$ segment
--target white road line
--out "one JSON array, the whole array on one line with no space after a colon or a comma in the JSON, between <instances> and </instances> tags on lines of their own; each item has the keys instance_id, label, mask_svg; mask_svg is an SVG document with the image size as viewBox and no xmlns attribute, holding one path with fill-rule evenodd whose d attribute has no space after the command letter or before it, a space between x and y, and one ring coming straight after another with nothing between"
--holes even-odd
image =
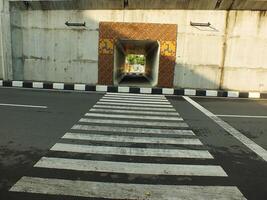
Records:
<instances>
[{"instance_id":1,"label":"white road line","mask_svg":"<svg viewBox=\"0 0 267 200\"><path fill-rule=\"evenodd\" d=\"M195 107L202 112L207 116L210 118L225 130L234 137L246 146L264 160L267 161L267 152L265 149L258 145L257 144L230 125L212 113L190 98L188 97L184 97L184 99L185 99Z\"/></svg>"},{"instance_id":2,"label":"white road line","mask_svg":"<svg viewBox=\"0 0 267 200\"><path fill-rule=\"evenodd\" d=\"M188 145L203 145L199 139L183 138L171 138L153 137L135 136L131 136L111 135L89 134L83 133L72 133L68 132L61 138L66 139L84 140L95 141L115 142L132 143L136 143L157 144L167 144Z\"/></svg>"},{"instance_id":3,"label":"white road line","mask_svg":"<svg viewBox=\"0 0 267 200\"><path fill-rule=\"evenodd\" d=\"M74 180L40 178L32 177L26 177L24 176L9 190L13 192L21 192L56 195L65 195L69 196L99 198L127 200L141 199L156 200L227 200L247 200L238 189L237 187L231 186L200 186L178 185L163 185L141 184L114 183L98 182Z\"/></svg>"},{"instance_id":4,"label":"white road line","mask_svg":"<svg viewBox=\"0 0 267 200\"><path fill-rule=\"evenodd\" d=\"M93 125L95 126L89 125L75 125L71 128L74 130L94 131L109 132L127 133L146 134L164 134L168 135L187 136L194 136L195 134L190 130L182 130L168 129L164 129L146 128L141 128L135 127L137 128L127 127L122 127L106 126L98 125L100 126Z\"/></svg>"},{"instance_id":5,"label":"white road line","mask_svg":"<svg viewBox=\"0 0 267 200\"><path fill-rule=\"evenodd\" d=\"M213 157L208 151L204 150L187 150L173 149L169 149L137 148L125 147L103 146L102 146L80 145L76 144L57 143L49 150L54 151L73 152L80 153L101 154L113 155L134 156L151 157L184 158L205 159L213 159Z\"/></svg>"},{"instance_id":6,"label":"white road line","mask_svg":"<svg viewBox=\"0 0 267 200\"><path fill-rule=\"evenodd\" d=\"M147 126L164 127L181 127L186 128L189 126L185 123L179 122L166 122L148 121L137 121L131 120L133 121L120 120L102 119L80 118L79 122L88 123L108 124L124 125L139 126Z\"/></svg>"},{"instance_id":7,"label":"white road line","mask_svg":"<svg viewBox=\"0 0 267 200\"><path fill-rule=\"evenodd\" d=\"M184 176L206 176L227 177L227 175L223 169L219 166L209 165L194 165L172 164L164 164L142 163L121 162L101 161L88 160L74 159L56 158L46 157L42 157L35 165L34 167L46 168L71 170L80 171L86 171L116 173L138 174L155 175L161 175Z\"/></svg>"},{"instance_id":8,"label":"white road line","mask_svg":"<svg viewBox=\"0 0 267 200\"><path fill-rule=\"evenodd\" d=\"M128 93L127 94L123 93L112 93L108 92L107 94L106 92L106 95L110 95L121 96L127 96L125 95L129 96L133 96L144 97L148 97L161 98L165 98L165 97L164 95L150 94L142 94Z\"/></svg>"},{"instance_id":9,"label":"white road line","mask_svg":"<svg viewBox=\"0 0 267 200\"><path fill-rule=\"evenodd\" d=\"M158 107L167 108L171 108L174 106L170 105L155 105L145 104L131 103L127 103L111 102L103 102L99 101L98 103L97 101L97 105L101 104L106 105L119 105L124 106L122 105L127 106L132 106L147 107Z\"/></svg>"},{"instance_id":10,"label":"white road line","mask_svg":"<svg viewBox=\"0 0 267 200\"><path fill-rule=\"evenodd\" d=\"M125 109L128 110L140 110L155 111L163 111L167 112L166 111L174 112L177 111L173 108L154 108L138 107L126 106L122 106L121 104L116 105L95 105L92 107L96 108L100 108L115 109L122 110L120 109L125 110ZM121 106L117 106L119 105Z\"/></svg>"},{"instance_id":11,"label":"white road line","mask_svg":"<svg viewBox=\"0 0 267 200\"><path fill-rule=\"evenodd\" d=\"M0 106L5 106L14 107L18 107L33 108L37 108L46 109L49 107L45 106L41 106L31 105L15 104L10 104L0 103Z\"/></svg>"},{"instance_id":12,"label":"white road line","mask_svg":"<svg viewBox=\"0 0 267 200\"><path fill-rule=\"evenodd\" d=\"M166 97L164 96L159 97L151 96L141 96L131 95L125 94L121 95L117 96L119 95L113 95L107 94L103 97L112 98L124 98L139 99L144 99L160 101L162 100L167 101Z\"/></svg>"},{"instance_id":13,"label":"white road line","mask_svg":"<svg viewBox=\"0 0 267 200\"><path fill-rule=\"evenodd\" d=\"M150 101L164 102L168 102L168 100L166 99L161 98L161 99L150 98L134 97L135 96L131 97L129 97L125 96L127 97L122 96L122 97L113 96L109 96L105 95L107 96L102 97L102 99L107 99L122 100L135 100Z\"/></svg>"},{"instance_id":14,"label":"white road line","mask_svg":"<svg viewBox=\"0 0 267 200\"><path fill-rule=\"evenodd\" d=\"M94 112L109 113L113 113L130 114L137 114L150 115L154 116L152 115L168 116L181 116L176 112L163 112L151 111L147 111L127 110L110 109L96 109L92 108L91 110L90 108L90 112Z\"/></svg>"},{"instance_id":15,"label":"white road line","mask_svg":"<svg viewBox=\"0 0 267 200\"><path fill-rule=\"evenodd\" d=\"M165 105L170 105L170 102L163 102L149 101L129 100L121 100L105 99L100 99L100 102L110 102L125 103L129 103L144 104L155 104L162 105L160 104Z\"/></svg>"},{"instance_id":16,"label":"white road line","mask_svg":"<svg viewBox=\"0 0 267 200\"><path fill-rule=\"evenodd\" d=\"M224 117L239 118L253 118L266 119L267 117L267 116L258 116L244 115L215 115L218 117Z\"/></svg>"},{"instance_id":17,"label":"white road line","mask_svg":"<svg viewBox=\"0 0 267 200\"><path fill-rule=\"evenodd\" d=\"M90 117L97 117L110 118L114 118L131 119L139 119L150 120L154 120L171 121L182 121L184 120L180 117L174 117L158 116L154 116L134 115L130 115L114 114L110 114L104 113L106 114L100 113L86 113L85 116Z\"/></svg>"}]
</instances>

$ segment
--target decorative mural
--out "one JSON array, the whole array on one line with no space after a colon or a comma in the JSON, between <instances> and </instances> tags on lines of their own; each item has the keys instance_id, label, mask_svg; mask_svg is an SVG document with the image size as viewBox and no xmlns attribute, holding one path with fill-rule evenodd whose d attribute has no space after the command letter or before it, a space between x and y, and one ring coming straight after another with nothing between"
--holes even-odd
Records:
<instances>
[{"instance_id":1,"label":"decorative mural","mask_svg":"<svg viewBox=\"0 0 267 200\"><path fill-rule=\"evenodd\" d=\"M112 85L113 83L114 56L113 53L114 49L114 45L117 39L138 40L154 40L159 41L160 45L160 57L159 66L158 87L173 87L174 70L176 55L177 26L178 25L172 24L163 24L141 23L135 23L113 22L100 22L99 27L99 53L98 82L99 84Z\"/></svg>"}]
</instances>

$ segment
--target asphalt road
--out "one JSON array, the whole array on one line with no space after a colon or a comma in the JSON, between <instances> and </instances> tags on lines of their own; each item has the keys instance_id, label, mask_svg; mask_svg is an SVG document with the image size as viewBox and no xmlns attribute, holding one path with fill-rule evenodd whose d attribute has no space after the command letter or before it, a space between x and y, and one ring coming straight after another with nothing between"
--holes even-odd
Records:
<instances>
[{"instance_id":1,"label":"asphalt road","mask_svg":"<svg viewBox=\"0 0 267 200\"><path fill-rule=\"evenodd\" d=\"M1 88L0 91L0 103L30 105L44 105L48 107L47 109L20 107L0 106L0 122L1 126L0 133L0 200L9 200L8 193L9 188L24 175L31 171L34 164L43 156L47 154L49 150L64 133L69 130L86 111L95 104L102 94L78 93L72 93L52 91L48 92L45 91Z\"/></svg>"},{"instance_id":2,"label":"asphalt road","mask_svg":"<svg viewBox=\"0 0 267 200\"><path fill-rule=\"evenodd\" d=\"M267 199L267 163L243 144L232 136L202 113L179 97L170 97L169 99L179 113L180 113L200 139L208 148L211 153L224 169L229 176L231 184L236 185L247 199L255 200L262 199L262 200ZM267 115L267 100L261 100L235 99L211 98L203 98L195 97L194 100L216 115L243 115L258 116ZM222 117L222 119L264 148L267 149L267 119L247 118L231 118Z\"/></svg>"},{"instance_id":3,"label":"asphalt road","mask_svg":"<svg viewBox=\"0 0 267 200\"><path fill-rule=\"evenodd\" d=\"M71 196L35 194L20 192L8 192L11 187L24 176L28 176L65 179L86 181L115 182L130 184L182 185L199 186L230 186L237 187L244 197L250 200L267 200L267 165L265 161L241 142L228 133L221 127L181 97L169 96L167 98L171 104L193 131L198 139L203 143L203 147L188 146L187 149L206 150L215 158L210 160L196 159L176 159L161 157L126 156L103 154L93 154L69 153L49 150L58 142L67 141L67 144L76 144L76 140L64 140L60 138L74 126L105 94L93 93L63 92L53 91L42 91L36 90L0 88L0 196L0 200L59 199L102 199L97 197L86 198ZM132 162L168 164L217 165L221 167L229 177L189 176L172 176L144 174L144 175L111 172L81 172L55 169L51 170L45 169L37 169L33 167L43 156L50 157L85 159L100 161ZM219 117L260 146L267 149L267 118L257 118L248 116L267 116L267 100L246 100L214 98L191 98L195 101L216 115L241 115L247 117ZM119 142L87 141L79 141L80 145L110 146L114 147L151 148L182 149L183 145L175 145L163 144L159 146L155 144L144 144L136 143L132 144ZM18 104L23 105L46 106L47 108L14 107L3 104ZM147 194L146 199L150 199L150 194ZM102 118L96 117L94 119L102 120ZM117 126L111 123L110 127ZM148 133L146 137L152 137ZM99 132L93 130L94 134ZM159 121L164 123L164 119ZM107 125L99 124L103 127ZM159 137L165 137L159 134Z\"/></svg>"}]
</instances>

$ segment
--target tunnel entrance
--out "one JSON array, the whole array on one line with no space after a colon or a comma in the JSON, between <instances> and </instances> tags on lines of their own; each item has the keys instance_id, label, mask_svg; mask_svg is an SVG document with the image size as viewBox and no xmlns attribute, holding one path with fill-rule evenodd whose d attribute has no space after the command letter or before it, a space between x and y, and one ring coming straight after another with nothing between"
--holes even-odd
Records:
<instances>
[{"instance_id":1,"label":"tunnel entrance","mask_svg":"<svg viewBox=\"0 0 267 200\"><path fill-rule=\"evenodd\" d=\"M148 40L128 40L118 39L114 47L114 70L113 79L115 85L136 86L156 86L158 82L159 61L160 51L160 46L158 41Z\"/></svg>"},{"instance_id":2,"label":"tunnel entrance","mask_svg":"<svg viewBox=\"0 0 267 200\"><path fill-rule=\"evenodd\" d=\"M141 23L116 22L100 22L99 25L98 68L98 84L103 85L130 85L128 86L142 85L156 87L173 87L174 74L174 70L176 62L177 24L171 24ZM145 74L138 76L129 76L124 73L125 69L126 58L128 54L143 55L145 58ZM145 81L138 80L140 78Z\"/></svg>"}]
</instances>

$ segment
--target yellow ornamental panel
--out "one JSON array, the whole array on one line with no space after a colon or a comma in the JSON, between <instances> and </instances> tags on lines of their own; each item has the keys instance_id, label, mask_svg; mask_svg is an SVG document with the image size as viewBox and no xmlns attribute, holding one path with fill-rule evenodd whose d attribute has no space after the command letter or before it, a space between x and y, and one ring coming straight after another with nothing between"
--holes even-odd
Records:
<instances>
[{"instance_id":1,"label":"yellow ornamental panel","mask_svg":"<svg viewBox=\"0 0 267 200\"><path fill-rule=\"evenodd\" d=\"M113 48L114 44L112 39L100 39L99 44L99 53L102 54L113 54Z\"/></svg>"},{"instance_id":2,"label":"yellow ornamental panel","mask_svg":"<svg viewBox=\"0 0 267 200\"><path fill-rule=\"evenodd\" d=\"M175 56L176 52L176 42L174 41L162 41L161 44L161 55L164 56Z\"/></svg>"}]
</instances>

